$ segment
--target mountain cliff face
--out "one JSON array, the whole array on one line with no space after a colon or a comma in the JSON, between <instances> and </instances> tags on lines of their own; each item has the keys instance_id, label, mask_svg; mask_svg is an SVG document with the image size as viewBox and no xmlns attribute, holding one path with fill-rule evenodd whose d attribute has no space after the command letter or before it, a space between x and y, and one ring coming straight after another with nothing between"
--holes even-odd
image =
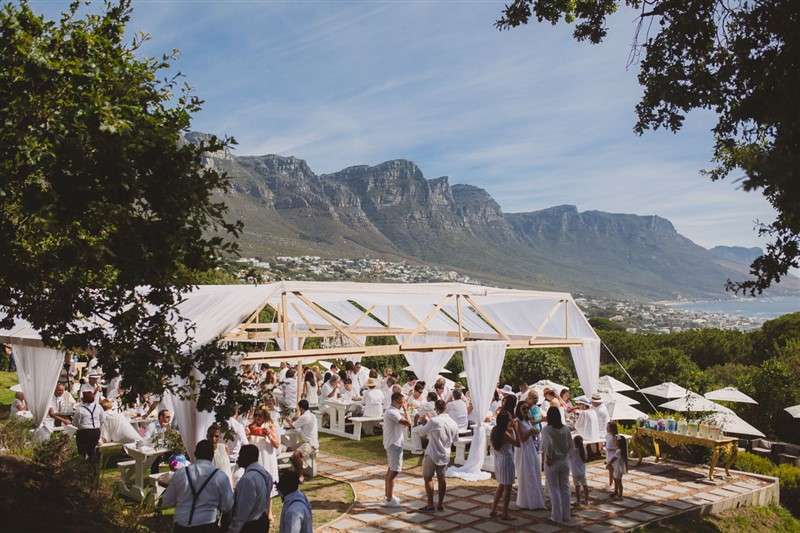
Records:
<instances>
[{"instance_id":1,"label":"mountain cliff face","mask_svg":"<svg viewBox=\"0 0 800 533\"><path fill-rule=\"evenodd\" d=\"M643 216L592 211L579 212L575 206L559 206L527 213L505 213L485 190L469 185L450 185L447 176L428 180L411 160L391 160L375 166L353 166L331 174L316 175L302 159L272 155L238 157L227 154L208 162L230 173L234 188L225 198L233 216L246 222L241 242L243 254L264 257L292 254L310 254L334 257L382 256L391 259L425 262L459 270L474 277L502 285L578 291L596 295L659 298L720 296L727 278L740 279L756 250L705 249L679 234L668 220L655 216ZM793 289L793 279L783 285Z\"/></svg>"}]
</instances>

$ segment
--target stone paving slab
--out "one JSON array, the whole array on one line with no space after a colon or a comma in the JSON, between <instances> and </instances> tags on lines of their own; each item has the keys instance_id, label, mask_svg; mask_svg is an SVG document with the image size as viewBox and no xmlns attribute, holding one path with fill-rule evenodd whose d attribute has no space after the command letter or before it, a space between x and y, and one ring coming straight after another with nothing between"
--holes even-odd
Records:
<instances>
[{"instance_id":1,"label":"stone paving slab","mask_svg":"<svg viewBox=\"0 0 800 533\"><path fill-rule=\"evenodd\" d=\"M636 528L653 521L670 517L695 507L746 494L770 484L766 480L733 473L729 479L716 478L713 483L704 479L705 469L674 463L653 463L647 460L640 466L631 465L625 483L627 497L621 500L611 499L606 472L601 461L587 465L590 481L590 504L573 508L573 519L565 525L549 521L549 510L523 510L515 505L516 491L512 492L512 501L509 512L514 520L504 521L488 516L496 485L494 480L473 483L448 477L448 491L445 503L445 511L429 513L419 512L425 504L424 487L419 466L408 469L397 478L395 492L400 498L402 506L393 508L383 506L385 467L352 461L320 452L318 456L318 469L322 475L349 482L355 490L356 500L347 515L319 529L319 533L335 533L349 531L375 532L380 531L483 533L509 533L513 531L537 531L545 533L575 531L596 533L617 532Z\"/></svg>"}]
</instances>

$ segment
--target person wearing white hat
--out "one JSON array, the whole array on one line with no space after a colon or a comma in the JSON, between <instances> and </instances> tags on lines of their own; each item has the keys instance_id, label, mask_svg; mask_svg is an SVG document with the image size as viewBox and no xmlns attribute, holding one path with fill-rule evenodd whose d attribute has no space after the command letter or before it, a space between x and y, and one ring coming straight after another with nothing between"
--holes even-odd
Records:
<instances>
[{"instance_id":1,"label":"person wearing white hat","mask_svg":"<svg viewBox=\"0 0 800 533\"><path fill-rule=\"evenodd\" d=\"M363 415L366 417L379 417L383 415L386 399L384 392L377 388L378 383L375 378L368 378L366 381L367 390L363 394Z\"/></svg>"},{"instance_id":2,"label":"person wearing white hat","mask_svg":"<svg viewBox=\"0 0 800 533\"><path fill-rule=\"evenodd\" d=\"M608 410L600 394L598 393L593 393L591 399L592 408L596 413L599 433L600 435L599 439L605 439L607 424L610 418Z\"/></svg>"},{"instance_id":3,"label":"person wearing white hat","mask_svg":"<svg viewBox=\"0 0 800 533\"><path fill-rule=\"evenodd\" d=\"M88 376L88 382L81 385L78 393L79 397L83 397L84 392L88 391L93 393L94 401L96 403L100 401L103 397L100 381L101 374L97 371L91 371Z\"/></svg>"}]
</instances>

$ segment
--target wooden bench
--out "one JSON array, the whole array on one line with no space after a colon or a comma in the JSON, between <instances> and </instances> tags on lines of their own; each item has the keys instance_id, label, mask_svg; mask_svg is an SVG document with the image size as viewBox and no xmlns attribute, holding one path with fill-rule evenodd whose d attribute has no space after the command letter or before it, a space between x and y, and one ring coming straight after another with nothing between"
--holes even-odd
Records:
<instances>
[{"instance_id":1,"label":"wooden bench","mask_svg":"<svg viewBox=\"0 0 800 533\"><path fill-rule=\"evenodd\" d=\"M363 416L359 417L353 417L349 420L353 423L353 429L352 438L354 440L361 440L362 428L365 431L369 429L373 429L375 425L383 421L383 417L368 417Z\"/></svg>"}]
</instances>

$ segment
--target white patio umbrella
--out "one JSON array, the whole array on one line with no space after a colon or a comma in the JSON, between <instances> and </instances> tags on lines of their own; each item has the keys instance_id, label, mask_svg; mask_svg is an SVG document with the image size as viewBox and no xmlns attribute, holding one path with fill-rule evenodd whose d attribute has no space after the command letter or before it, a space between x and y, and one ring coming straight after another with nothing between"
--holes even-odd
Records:
<instances>
[{"instance_id":1,"label":"white patio umbrella","mask_svg":"<svg viewBox=\"0 0 800 533\"><path fill-rule=\"evenodd\" d=\"M332 363L328 361L320 360L318 361L317 361L321 366L327 370L331 370L330 369Z\"/></svg>"},{"instance_id":2,"label":"white patio umbrella","mask_svg":"<svg viewBox=\"0 0 800 533\"><path fill-rule=\"evenodd\" d=\"M604 375L599 378L597 388L601 391L619 392L628 391L634 391L634 388L624 383L609 375Z\"/></svg>"},{"instance_id":3,"label":"white patio umbrella","mask_svg":"<svg viewBox=\"0 0 800 533\"><path fill-rule=\"evenodd\" d=\"M637 405L641 403L634 399L624 395L617 392L604 392L602 391L598 393L602 399L604 403L608 404L613 403L617 403L629 405Z\"/></svg>"},{"instance_id":4,"label":"white patio umbrella","mask_svg":"<svg viewBox=\"0 0 800 533\"><path fill-rule=\"evenodd\" d=\"M727 401L741 403L755 404L759 403L757 401L740 391L734 387L725 387L720 389L709 392L704 395L708 400Z\"/></svg>"},{"instance_id":5,"label":"white patio umbrella","mask_svg":"<svg viewBox=\"0 0 800 533\"><path fill-rule=\"evenodd\" d=\"M659 407L675 411L684 412L721 412L733 414L733 411L728 408L711 401L700 395L688 390L686 395L682 397L659 405Z\"/></svg>"},{"instance_id":6,"label":"white patio umbrella","mask_svg":"<svg viewBox=\"0 0 800 533\"><path fill-rule=\"evenodd\" d=\"M538 390L540 393L544 388L548 388L555 391L558 395L562 390L567 387L563 385L550 381L552 380L543 379L529 386L529 388L533 388Z\"/></svg>"},{"instance_id":7,"label":"white patio umbrella","mask_svg":"<svg viewBox=\"0 0 800 533\"><path fill-rule=\"evenodd\" d=\"M638 390L641 393L667 399L680 398L686 396L689 391L686 389L672 382L664 382L664 383Z\"/></svg>"},{"instance_id":8,"label":"white patio umbrella","mask_svg":"<svg viewBox=\"0 0 800 533\"><path fill-rule=\"evenodd\" d=\"M643 417L647 417L647 414L639 410L628 404L615 402L607 404L607 409L609 413L610 420L636 420Z\"/></svg>"},{"instance_id":9,"label":"white patio umbrella","mask_svg":"<svg viewBox=\"0 0 800 533\"><path fill-rule=\"evenodd\" d=\"M462 378L466 378L467 376L467 375L466 371L463 371L457 375L459 376L457 377Z\"/></svg>"},{"instance_id":10,"label":"white patio umbrella","mask_svg":"<svg viewBox=\"0 0 800 533\"><path fill-rule=\"evenodd\" d=\"M10 391L17 392L22 392L22 388L21 384L15 384L9 388Z\"/></svg>"},{"instance_id":11,"label":"white patio umbrella","mask_svg":"<svg viewBox=\"0 0 800 533\"><path fill-rule=\"evenodd\" d=\"M733 413L718 412L710 415L709 419L722 427L722 431L725 433L729 433L752 436L764 437L765 434L742 419Z\"/></svg>"},{"instance_id":12,"label":"white patio umbrella","mask_svg":"<svg viewBox=\"0 0 800 533\"><path fill-rule=\"evenodd\" d=\"M795 418L800 418L800 404L796 405L785 408L785 411Z\"/></svg>"}]
</instances>

